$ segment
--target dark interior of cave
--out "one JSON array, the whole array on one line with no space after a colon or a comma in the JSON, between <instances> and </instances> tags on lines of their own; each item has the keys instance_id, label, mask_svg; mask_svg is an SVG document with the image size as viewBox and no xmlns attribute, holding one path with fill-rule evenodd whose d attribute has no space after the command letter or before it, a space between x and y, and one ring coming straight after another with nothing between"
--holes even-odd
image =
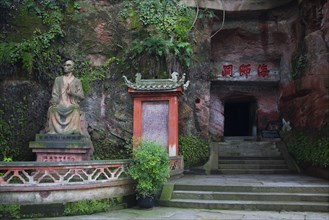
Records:
<instances>
[{"instance_id":1,"label":"dark interior of cave","mask_svg":"<svg viewBox=\"0 0 329 220\"><path fill-rule=\"evenodd\" d=\"M224 126L224 136L251 136L252 134L252 125L253 127L252 119L255 113L252 108L253 104L250 102L226 102L224 108L224 115L225 119Z\"/></svg>"}]
</instances>

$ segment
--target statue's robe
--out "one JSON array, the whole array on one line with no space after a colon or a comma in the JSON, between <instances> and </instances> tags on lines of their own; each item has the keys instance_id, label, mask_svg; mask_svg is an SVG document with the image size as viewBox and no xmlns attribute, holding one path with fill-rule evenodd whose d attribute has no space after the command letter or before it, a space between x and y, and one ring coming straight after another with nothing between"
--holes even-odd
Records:
<instances>
[{"instance_id":1,"label":"statue's robe","mask_svg":"<svg viewBox=\"0 0 329 220\"><path fill-rule=\"evenodd\" d=\"M52 98L50 101L51 105L48 110L48 125L46 131L50 134L82 134L80 123L80 110L79 103L84 97L81 81L73 76L68 81L64 76L56 77L52 92ZM66 91L69 86L69 92Z\"/></svg>"}]
</instances>

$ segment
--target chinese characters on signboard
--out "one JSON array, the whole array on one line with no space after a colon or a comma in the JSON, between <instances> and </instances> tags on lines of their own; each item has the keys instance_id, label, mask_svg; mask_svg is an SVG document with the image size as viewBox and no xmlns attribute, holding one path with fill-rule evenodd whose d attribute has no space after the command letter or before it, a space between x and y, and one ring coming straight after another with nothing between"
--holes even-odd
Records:
<instances>
[{"instance_id":1,"label":"chinese characters on signboard","mask_svg":"<svg viewBox=\"0 0 329 220\"><path fill-rule=\"evenodd\" d=\"M251 69L251 64L243 64L239 66L239 72L240 76L244 76L247 78L248 78L251 72L252 68ZM269 70L266 64L259 64L257 68L257 76L260 77L264 77L262 78L268 77ZM233 65L229 64L231 65L223 65L222 70L222 75L223 77L230 76L228 77L233 77L234 70L233 69Z\"/></svg>"},{"instance_id":2,"label":"chinese characters on signboard","mask_svg":"<svg viewBox=\"0 0 329 220\"><path fill-rule=\"evenodd\" d=\"M267 77L268 75L268 71L269 73L267 66L268 65L262 64L263 65L259 64L258 67L257 71L258 75L258 77Z\"/></svg>"},{"instance_id":3,"label":"chinese characters on signboard","mask_svg":"<svg viewBox=\"0 0 329 220\"><path fill-rule=\"evenodd\" d=\"M246 64L242 64L241 66L240 64L239 70L240 76L246 75L245 76L247 79L251 71L251 66L250 64L244 65Z\"/></svg>"},{"instance_id":4,"label":"chinese characters on signboard","mask_svg":"<svg viewBox=\"0 0 329 220\"><path fill-rule=\"evenodd\" d=\"M233 65L223 65L222 74L223 77L228 76L233 77Z\"/></svg>"}]
</instances>

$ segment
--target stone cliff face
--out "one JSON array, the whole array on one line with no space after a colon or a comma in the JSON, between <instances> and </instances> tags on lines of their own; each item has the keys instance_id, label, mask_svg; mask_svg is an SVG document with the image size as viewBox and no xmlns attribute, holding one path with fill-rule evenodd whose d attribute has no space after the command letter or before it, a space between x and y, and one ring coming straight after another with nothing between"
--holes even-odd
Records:
<instances>
[{"instance_id":1,"label":"stone cliff face","mask_svg":"<svg viewBox=\"0 0 329 220\"><path fill-rule=\"evenodd\" d=\"M300 16L298 26L299 31L296 46L297 49L295 55L296 57L303 58L304 63L295 63L293 67L298 70L294 79L286 80L282 83L281 90L280 105L280 110L283 117L291 121L292 125L297 128L307 128L320 129L329 124L329 95L328 91L329 87L329 61L328 38L329 6L328 2L322 1L302 1L299 6L300 10Z\"/></svg>"},{"instance_id":2,"label":"stone cliff face","mask_svg":"<svg viewBox=\"0 0 329 220\"><path fill-rule=\"evenodd\" d=\"M257 100L257 118L255 124L260 129L265 128L268 122L284 118L291 123L293 127L309 127L319 129L329 123L328 93L329 83L328 69L329 27L329 3L321 0L306 1L294 1L273 9L253 12L235 11L227 12L223 29L210 38L221 26L222 20L201 21L196 25L202 27L192 34L196 38L191 66L186 72L191 84L179 101L179 134L190 134L208 138L220 139L224 134L224 102L233 97L234 100ZM95 149L100 156L105 152L114 157L129 143L132 136L132 119L133 113L132 100L122 79L123 72L118 72L114 67L109 67L105 79L92 82L90 91L80 106L86 115ZM93 11L81 7L81 13L89 14L84 21L69 21L65 27L66 34L64 39L67 51L71 50L85 55L94 66L105 65L108 57L132 40L124 36L126 28L116 25L115 17L110 17L108 12L117 12L117 8L113 7L109 1L99 1L96 6L107 10ZM17 124L21 115L28 122L25 127L20 127L24 132L19 133L25 137L17 139L9 135L16 133L12 131L7 132L17 149L28 149L28 141L33 141L35 136L45 125L51 86L45 86L36 82L28 82L19 76L9 77L3 74L0 83L1 119L9 122L12 114ZM231 63L236 70L241 64L252 64L251 76L257 76L257 65L266 63L274 75L274 81L269 84L247 82L247 86L239 87L232 82L223 86L214 83L221 74L221 66ZM182 74L182 68L168 58L170 69L175 69ZM13 107L20 101L26 108L20 113L19 107ZM217 11L217 17L222 17L221 11ZM128 77L132 78L134 73L128 73ZM14 129L1 127L3 130ZM28 159L34 158L30 155Z\"/></svg>"},{"instance_id":3,"label":"stone cliff face","mask_svg":"<svg viewBox=\"0 0 329 220\"><path fill-rule=\"evenodd\" d=\"M281 8L267 11L257 12L254 11L244 12L227 13L224 26L221 31L212 37L211 42L211 50L214 69L212 96L211 101L214 105L210 107L210 113L209 129L211 136L218 138L224 135L225 115L225 107L226 103L250 103L255 102L256 108L251 114L255 121L249 123L250 131L254 125L259 130L266 129L267 125L271 122L280 120L280 113L278 108L279 98L279 93L278 88L281 80L289 79L291 56L295 48L294 42L296 37L293 31L294 24L298 18L298 10L296 4L290 4ZM227 67L231 66L232 72L231 76L224 75L223 71L225 66ZM264 75L259 75L259 66L266 66L268 72ZM241 72L240 67L247 67L249 71L245 72ZM220 27L215 23L213 27L213 33ZM251 132L245 134L251 136Z\"/></svg>"},{"instance_id":4,"label":"stone cliff face","mask_svg":"<svg viewBox=\"0 0 329 220\"><path fill-rule=\"evenodd\" d=\"M201 122L203 128L208 128L210 137L216 140L224 135L225 113L225 102L250 102L250 97L256 100L257 108L255 113L257 120L256 124L259 130L266 128L270 122L279 121L283 118L291 123L294 128L306 128L321 129L328 124L329 105L328 92L328 3L324 1L304 1L294 2L269 10L256 12L244 11L226 12L225 24L222 28L222 21L212 22L211 35L221 28L221 30L210 39L210 55L213 69L211 78L212 86L209 105L203 104L207 102L201 102L202 110L196 116L196 120ZM258 79L251 79L257 74L253 72L258 63L265 63L269 70L269 76L274 72L279 73L279 79L275 85L263 83ZM238 69L241 64L250 64L249 78L239 76ZM233 76L222 78L222 70L225 65L232 65ZM219 12L218 17L223 16ZM207 116L210 120L204 120Z\"/></svg>"}]
</instances>

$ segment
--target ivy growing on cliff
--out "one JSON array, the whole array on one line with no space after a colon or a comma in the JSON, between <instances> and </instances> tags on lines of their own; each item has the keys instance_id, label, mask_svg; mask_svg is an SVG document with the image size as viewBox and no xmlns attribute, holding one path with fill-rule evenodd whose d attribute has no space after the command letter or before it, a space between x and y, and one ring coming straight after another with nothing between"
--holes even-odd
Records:
<instances>
[{"instance_id":1,"label":"ivy growing on cliff","mask_svg":"<svg viewBox=\"0 0 329 220\"><path fill-rule=\"evenodd\" d=\"M327 135L327 131L326 129L322 131L306 130L298 130L292 131L288 133L283 134L283 138L287 145L289 151L293 156L296 160L297 163L303 167L313 166L318 167L325 168L329 167L329 138Z\"/></svg>"},{"instance_id":2,"label":"ivy growing on cliff","mask_svg":"<svg viewBox=\"0 0 329 220\"><path fill-rule=\"evenodd\" d=\"M35 28L31 33L23 35L23 39L19 39L16 37L10 36L6 36L5 40L0 45L0 61L1 65L15 65L20 64L24 70L31 74L33 70L43 70L42 65L44 65L43 61L49 61L50 56L53 63L53 58L54 58L50 52L51 44L58 38L63 36L63 31L61 27L61 24L63 20L63 10L67 7L68 1L60 0L62 1L42 1L26 0L17 5L18 11L13 17L14 22L16 18L18 25L25 25L32 25L28 28Z\"/></svg>"},{"instance_id":3,"label":"ivy growing on cliff","mask_svg":"<svg viewBox=\"0 0 329 220\"><path fill-rule=\"evenodd\" d=\"M209 157L209 152L210 154L209 147L209 143L205 140L201 138L194 136L180 136L179 138L180 154L183 155L184 161L184 165L186 168L190 168L198 166L200 166L206 163Z\"/></svg>"},{"instance_id":4,"label":"ivy growing on cliff","mask_svg":"<svg viewBox=\"0 0 329 220\"><path fill-rule=\"evenodd\" d=\"M19 158L21 154L25 154L27 149L22 149L17 144L21 139L23 133L27 131L23 130L27 123L28 118L27 117L27 108L26 97L24 96L22 100L18 100L14 103L8 103L8 101L4 99L0 106L1 107L0 114L0 161L7 161L12 159L16 160L17 158L22 159L24 158ZM6 111L8 114L5 115Z\"/></svg>"},{"instance_id":5,"label":"ivy growing on cliff","mask_svg":"<svg viewBox=\"0 0 329 220\"><path fill-rule=\"evenodd\" d=\"M126 52L128 58L137 60L145 58L145 55L153 58L158 62L165 62L166 58L170 57L174 57L178 60L187 68L190 64L190 59L192 52L192 46L189 37L189 33L192 29L195 15L195 11L181 4L176 0L165 0L167 1L153 0L146 1L140 0L125 0L122 8L121 15L129 23L134 39L131 45Z\"/></svg>"}]
</instances>

